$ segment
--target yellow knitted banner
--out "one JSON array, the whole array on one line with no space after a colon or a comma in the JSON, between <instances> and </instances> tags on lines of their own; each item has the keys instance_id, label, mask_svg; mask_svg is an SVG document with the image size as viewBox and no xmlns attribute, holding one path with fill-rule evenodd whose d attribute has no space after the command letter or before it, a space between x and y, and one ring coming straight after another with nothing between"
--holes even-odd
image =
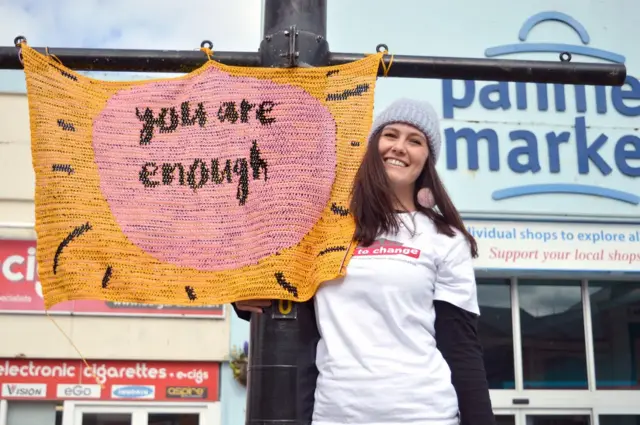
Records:
<instances>
[{"instance_id":1,"label":"yellow knitted banner","mask_svg":"<svg viewBox=\"0 0 640 425\"><path fill-rule=\"evenodd\" d=\"M55 57L44 55L23 44L22 51L27 83L36 189L35 197L38 265L47 309L62 301L87 299L154 304L195 305L219 304L254 298L306 301L313 296L320 283L344 275L344 267L353 253L354 222L347 210L352 182L363 155L371 123L376 77L382 52L345 65L319 68L272 69L225 66L212 60L183 77L142 81L108 82L88 78L63 66Z\"/></svg>"}]
</instances>

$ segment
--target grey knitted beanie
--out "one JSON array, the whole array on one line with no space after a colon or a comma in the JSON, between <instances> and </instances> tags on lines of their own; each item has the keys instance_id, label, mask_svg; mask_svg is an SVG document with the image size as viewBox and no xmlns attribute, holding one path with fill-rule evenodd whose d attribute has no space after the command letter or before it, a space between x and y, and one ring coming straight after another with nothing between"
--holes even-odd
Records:
<instances>
[{"instance_id":1,"label":"grey knitted beanie","mask_svg":"<svg viewBox=\"0 0 640 425\"><path fill-rule=\"evenodd\" d=\"M425 134L428 140L431 154L434 161L434 166L437 162L441 148L441 140L439 119L435 110L431 104L425 101L420 101L406 98L402 98L395 101L385 109L376 117L370 130L369 139L386 125L393 123L403 123L411 125L415 127Z\"/></svg>"}]
</instances>

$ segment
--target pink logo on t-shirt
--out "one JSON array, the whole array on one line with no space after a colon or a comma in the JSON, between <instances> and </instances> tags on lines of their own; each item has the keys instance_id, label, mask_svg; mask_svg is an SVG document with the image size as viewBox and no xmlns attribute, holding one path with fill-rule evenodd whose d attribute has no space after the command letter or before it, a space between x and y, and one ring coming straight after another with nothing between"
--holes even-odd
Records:
<instances>
[{"instance_id":1,"label":"pink logo on t-shirt","mask_svg":"<svg viewBox=\"0 0 640 425\"><path fill-rule=\"evenodd\" d=\"M402 243L382 238L373 242L373 244L367 247L357 247L354 253L354 256L376 256L387 255L391 256L398 255L402 255L417 259L420 255L420 250L415 248L404 246Z\"/></svg>"}]
</instances>

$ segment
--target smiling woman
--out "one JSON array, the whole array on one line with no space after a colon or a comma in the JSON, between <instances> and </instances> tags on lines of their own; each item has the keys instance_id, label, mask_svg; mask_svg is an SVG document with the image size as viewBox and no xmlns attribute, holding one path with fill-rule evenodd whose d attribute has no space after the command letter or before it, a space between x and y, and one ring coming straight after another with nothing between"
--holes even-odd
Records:
<instances>
[{"instance_id":1,"label":"smiling woman","mask_svg":"<svg viewBox=\"0 0 640 425\"><path fill-rule=\"evenodd\" d=\"M466 238L470 245L472 257L477 255L477 246L473 237L468 233L435 168L441 149L441 141L439 119L431 103L402 99L393 103L377 117L370 131L369 145L355 180L350 208L357 224L355 239L364 245L371 244L379 232L398 231L399 221L394 213L400 211L419 211L429 217L440 233L453 237L455 228ZM377 202L372 205L372 198Z\"/></svg>"},{"instance_id":2,"label":"smiling woman","mask_svg":"<svg viewBox=\"0 0 640 425\"><path fill-rule=\"evenodd\" d=\"M477 253L476 241L466 230L435 169L441 142L437 115L429 103L401 98L378 115L370 131L367 150L356 175L349 212L356 224L354 240L358 245L347 267L346 277L324 283L317 291L314 302L320 339L314 351L314 377L300 377L299 388L312 381L316 389L299 389L303 394L314 392L314 399L304 398L300 420L315 425L335 425L347 422L365 425L415 423L430 425L490 425L495 424L476 326L479 312L472 259ZM263 301L241 301L235 306L241 317L248 319L246 312L260 312ZM422 203L421 191L432 202Z\"/></svg>"}]
</instances>

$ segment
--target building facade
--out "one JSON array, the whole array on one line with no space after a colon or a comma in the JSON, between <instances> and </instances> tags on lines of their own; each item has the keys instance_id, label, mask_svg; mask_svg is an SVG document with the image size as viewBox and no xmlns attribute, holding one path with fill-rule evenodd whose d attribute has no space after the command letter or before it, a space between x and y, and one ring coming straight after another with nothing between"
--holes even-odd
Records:
<instances>
[{"instance_id":1,"label":"building facade","mask_svg":"<svg viewBox=\"0 0 640 425\"><path fill-rule=\"evenodd\" d=\"M640 51L630 37L640 28L640 16L622 11L638 9L638 5L628 0L617 2L510 2L503 0L476 2L408 2L401 9L372 4L366 19L359 20L356 35L344 38L345 19L357 11L345 3L331 6L329 38L335 51L361 51L383 41L392 53L403 54L559 61L561 52L571 52L573 62L624 62L629 72L624 87L593 87L545 84L499 83L487 81L381 80L377 88L376 107L382 107L399 96L421 97L432 102L442 118L443 151L438 169L469 230L478 239L480 254L476 261L481 318L479 326L493 405L500 424L543 425L640 424L640 332L640 134L638 127L640 112Z\"/></svg>"},{"instance_id":2,"label":"building facade","mask_svg":"<svg viewBox=\"0 0 640 425\"><path fill-rule=\"evenodd\" d=\"M25 93L0 93L0 176L0 263L0 406L0 425L218 425L222 423L221 374L233 381L226 370L229 353L229 315L224 305L196 309L87 301L78 301L56 305L45 315L35 259L36 236L33 228L34 218L33 194L34 178L31 162L27 100Z\"/></svg>"},{"instance_id":3,"label":"building facade","mask_svg":"<svg viewBox=\"0 0 640 425\"><path fill-rule=\"evenodd\" d=\"M378 43L388 44L390 54L559 61L560 52L571 52L573 62L625 62L629 74L624 87L609 87L381 78L376 87L376 109L381 109L400 96L430 100L442 118L443 151L438 167L447 189L463 215L464 221L479 242L480 254L475 263L481 309L480 332L493 405L500 425L640 425L640 140L639 124L640 108L640 51L632 37L640 27L639 5L628 0L583 3L578 0L523 2L501 0L444 2L408 0L395 7L381 0L328 2L328 39L334 52L371 52ZM248 338L247 328L238 328L237 340Z\"/></svg>"},{"instance_id":4,"label":"building facade","mask_svg":"<svg viewBox=\"0 0 640 425\"><path fill-rule=\"evenodd\" d=\"M228 395L245 391L233 378L229 365L230 341L231 314L226 306L211 306L205 309L157 308L141 305L88 302L79 302L56 306L47 317L44 313L33 254L35 246L33 195L35 185L30 150L29 119L23 72L0 70L0 425L218 425L222 423L243 423L224 419L236 410L227 408ZM130 2L124 7L110 1L61 15L50 25L46 5L21 4L2 8L12 25L0 28L5 45L11 43L19 28L33 46L156 49L197 49L203 39L213 40L216 49L228 51L250 51L258 48L261 37L262 0L237 0L232 2L205 1L191 7L159 3L152 9L141 3ZM101 79L143 79L176 76L171 74L117 73L94 73L93 77ZM88 377L87 367L94 368L99 380Z\"/></svg>"},{"instance_id":5,"label":"building facade","mask_svg":"<svg viewBox=\"0 0 640 425\"><path fill-rule=\"evenodd\" d=\"M595 87L462 81L379 79L375 108L382 108L399 96L420 97L432 102L442 117L443 150L438 170L481 248L476 266L481 309L480 332L493 405L501 425L634 425L640 423L640 184L640 133L638 129L640 110L640 52L633 37L640 27L638 5L630 0L585 3L578 0L523 2L496 0L463 3L408 0L395 8L380 0L329 2L328 37L333 52L372 52L377 43L387 43L392 54L558 60L561 52L570 52L574 61L624 61L629 72L624 87ZM29 148L28 119L25 94L6 94L0 97L0 250L0 358L0 425L96 424L106 418L113 425L164 423L192 424L197 414L201 424L237 424L244 419L245 391L234 382L224 362L231 344L239 346L248 339L248 327L222 308L187 312L77 303L46 317L38 306L38 285L33 263L33 178ZM66 334L87 360L106 376L104 383L90 381L82 374L85 366Z\"/></svg>"}]
</instances>

